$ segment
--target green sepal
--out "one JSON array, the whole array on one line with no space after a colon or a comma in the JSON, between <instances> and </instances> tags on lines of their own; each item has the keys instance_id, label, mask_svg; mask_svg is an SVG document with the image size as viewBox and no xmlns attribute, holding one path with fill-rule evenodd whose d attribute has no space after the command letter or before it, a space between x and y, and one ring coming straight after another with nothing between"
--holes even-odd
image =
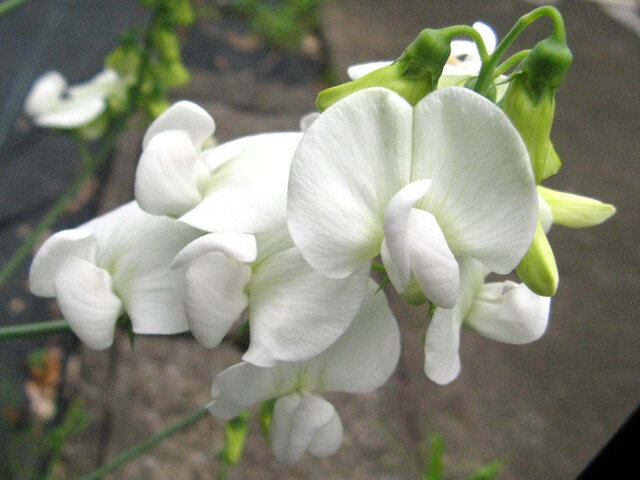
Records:
<instances>
[{"instance_id":1,"label":"green sepal","mask_svg":"<svg viewBox=\"0 0 640 480\"><path fill-rule=\"evenodd\" d=\"M428 300L424 294L413 274L411 274L409 285L405 291L399 294L400 298L407 303L414 306L419 306L424 304L428 302Z\"/></svg>"},{"instance_id":2,"label":"green sepal","mask_svg":"<svg viewBox=\"0 0 640 480\"><path fill-rule=\"evenodd\" d=\"M229 465L236 465L240 460L242 456L248 433L248 429L249 411L244 411L238 416L225 423L224 432L224 438L225 442L223 450L219 453L219 458Z\"/></svg>"},{"instance_id":3,"label":"green sepal","mask_svg":"<svg viewBox=\"0 0 640 480\"><path fill-rule=\"evenodd\" d=\"M324 90L317 97L317 108L321 112L348 95L367 88L376 87L383 87L394 91L406 99L413 106L429 93L437 88L437 84L446 63L450 55L450 38L439 30L425 29L418 36L406 49L396 61L389 65L376 70L356 80Z\"/></svg>"},{"instance_id":4,"label":"green sepal","mask_svg":"<svg viewBox=\"0 0 640 480\"><path fill-rule=\"evenodd\" d=\"M529 249L517 267L516 270L520 278L531 291L541 296L551 297L555 294L558 285L559 277L554 255L540 221L538 221L533 241Z\"/></svg>"},{"instance_id":5,"label":"green sepal","mask_svg":"<svg viewBox=\"0 0 640 480\"><path fill-rule=\"evenodd\" d=\"M572 62L572 54L566 43L557 40L553 38L548 38L538 43L520 65L519 69L526 74L530 88L535 98L539 99L544 95L546 90L550 89L553 91L559 87L563 80L566 73Z\"/></svg>"},{"instance_id":6,"label":"green sepal","mask_svg":"<svg viewBox=\"0 0 640 480\"><path fill-rule=\"evenodd\" d=\"M555 111L555 98L552 89L546 89L543 96L537 100L529 85L527 74L523 72L517 72L513 77L500 105L520 134L528 151L536 182L540 185L541 180L556 172L560 166L560 160L553 148L550 153L550 133Z\"/></svg>"},{"instance_id":7,"label":"green sepal","mask_svg":"<svg viewBox=\"0 0 640 480\"><path fill-rule=\"evenodd\" d=\"M263 436L269 444L271 442L270 431L270 426L271 422L276 401L276 399L272 399L262 403L260 410L259 417L259 422Z\"/></svg>"}]
</instances>

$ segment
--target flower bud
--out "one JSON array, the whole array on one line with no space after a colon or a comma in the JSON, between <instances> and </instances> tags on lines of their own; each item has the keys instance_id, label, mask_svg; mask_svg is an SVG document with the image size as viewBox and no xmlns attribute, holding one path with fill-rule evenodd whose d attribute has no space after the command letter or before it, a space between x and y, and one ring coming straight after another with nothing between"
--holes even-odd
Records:
<instances>
[{"instance_id":1,"label":"flower bud","mask_svg":"<svg viewBox=\"0 0 640 480\"><path fill-rule=\"evenodd\" d=\"M553 252L542 227L540 221L538 221L533 241L529 249L517 267L516 270L521 279L530 290L539 295L549 297L554 295L557 289L559 278L558 272Z\"/></svg>"},{"instance_id":2,"label":"flower bud","mask_svg":"<svg viewBox=\"0 0 640 480\"><path fill-rule=\"evenodd\" d=\"M538 43L520 66L519 71L515 73L504 96L501 106L521 135L527 148L537 183L557 172L561 165L560 160L550 142L550 133L555 111L555 90L560 84L571 62L571 53L565 43L549 38Z\"/></svg>"},{"instance_id":3,"label":"flower bud","mask_svg":"<svg viewBox=\"0 0 640 480\"><path fill-rule=\"evenodd\" d=\"M163 61L170 63L176 62L180 60L180 45L176 33L170 30L164 29L155 29L152 35L152 39L155 47Z\"/></svg>"},{"instance_id":4,"label":"flower bud","mask_svg":"<svg viewBox=\"0 0 640 480\"><path fill-rule=\"evenodd\" d=\"M356 80L324 90L318 95L317 102L318 111L322 111L348 95L369 87L384 87L392 90L404 97L410 104L414 105L427 94L436 89L438 81L451 52L449 36L444 34L439 30L424 29L395 62L385 67L376 70Z\"/></svg>"}]
</instances>

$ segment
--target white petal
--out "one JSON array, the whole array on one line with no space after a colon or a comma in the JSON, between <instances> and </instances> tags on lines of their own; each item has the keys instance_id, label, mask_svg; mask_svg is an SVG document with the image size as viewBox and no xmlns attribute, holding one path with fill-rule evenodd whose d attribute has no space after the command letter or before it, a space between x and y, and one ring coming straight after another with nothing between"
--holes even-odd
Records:
<instances>
[{"instance_id":1,"label":"white petal","mask_svg":"<svg viewBox=\"0 0 640 480\"><path fill-rule=\"evenodd\" d=\"M261 261L255 269L249 288L250 307L251 343L242 360L261 366L273 366L277 360L292 362L306 360L325 350L344 333L357 313L365 293L370 266L364 265L357 269L351 276L338 280L327 278L312 269L302 258L295 247Z\"/></svg>"},{"instance_id":2,"label":"white petal","mask_svg":"<svg viewBox=\"0 0 640 480\"><path fill-rule=\"evenodd\" d=\"M380 88L371 88L352 94L325 111L304 134L292 163L289 184L288 215L289 229L293 239L307 261L317 270L328 276L339 278L349 275L362 263L366 262L379 253L383 237L382 224L385 209L391 199L409 180L411 164L411 134L412 108L408 102L392 91Z\"/></svg>"},{"instance_id":3,"label":"white petal","mask_svg":"<svg viewBox=\"0 0 640 480\"><path fill-rule=\"evenodd\" d=\"M29 284L32 294L43 297L55 297L54 281L57 274L64 262L71 256L86 260L93 264L95 256L96 243L90 230L79 228L60 231L48 238L38 251L32 262L29 273Z\"/></svg>"},{"instance_id":4,"label":"white petal","mask_svg":"<svg viewBox=\"0 0 640 480\"><path fill-rule=\"evenodd\" d=\"M172 130L159 133L153 137L143 152L137 166L135 182L135 196L141 208L150 214L159 215L179 216L198 204L202 196L199 187L201 173L197 169L198 155L194 147L192 140L185 131Z\"/></svg>"},{"instance_id":5,"label":"white petal","mask_svg":"<svg viewBox=\"0 0 640 480\"><path fill-rule=\"evenodd\" d=\"M213 171L203 200L194 208L182 216L180 220L199 229L209 231L234 231L246 233L256 233L266 231L284 224L286 212L286 193L290 162L302 133L297 132L266 134L253 137L251 141L243 144L242 150L231 159L223 163Z\"/></svg>"},{"instance_id":6,"label":"white petal","mask_svg":"<svg viewBox=\"0 0 640 480\"><path fill-rule=\"evenodd\" d=\"M405 291L409 284L411 272L409 249L409 215L414 204L425 195L431 184L430 180L426 179L410 183L405 186L397 193L392 198L385 210L383 226L386 246L391 262L394 266L396 279L390 277L396 289L401 293Z\"/></svg>"},{"instance_id":7,"label":"white petal","mask_svg":"<svg viewBox=\"0 0 640 480\"><path fill-rule=\"evenodd\" d=\"M477 21L473 23L473 28L479 32L485 44L488 53L491 54L495 50L497 42L497 37L495 32L489 25L481 21Z\"/></svg>"},{"instance_id":8,"label":"white petal","mask_svg":"<svg viewBox=\"0 0 640 480\"><path fill-rule=\"evenodd\" d=\"M460 289L456 304L452 309L436 308L425 338L425 373L433 381L441 385L448 384L456 378L460 370L460 359L458 354L460 337L460 328L465 315L471 307L475 294L482 286L484 277L488 272L481 263L471 258L457 258L460 271L459 281Z\"/></svg>"},{"instance_id":9,"label":"white petal","mask_svg":"<svg viewBox=\"0 0 640 480\"><path fill-rule=\"evenodd\" d=\"M210 409L213 415L225 419L234 418L241 411L259 403L293 392L298 384L298 377L300 370L300 364L280 364L275 368L261 368L246 362L242 362L227 369L217 375L213 382L211 393L213 398L213 403Z\"/></svg>"},{"instance_id":10,"label":"white petal","mask_svg":"<svg viewBox=\"0 0 640 480\"><path fill-rule=\"evenodd\" d=\"M244 290L251 276L250 268L220 253L210 253L190 262L186 272L186 282L187 286L185 304L190 329L198 342L209 348L217 346L248 304L248 298Z\"/></svg>"},{"instance_id":11,"label":"white petal","mask_svg":"<svg viewBox=\"0 0 640 480\"><path fill-rule=\"evenodd\" d=\"M389 65L393 62L390 61L379 61L354 65L347 68L347 73L351 80L356 80L366 75L371 72Z\"/></svg>"},{"instance_id":12,"label":"white petal","mask_svg":"<svg viewBox=\"0 0 640 480\"><path fill-rule=\"evenodd\" d=\"M316 448L316 452L327 456L336 452L342 441L342 430L341 425L336 424L337 413L332 405L322 398L306 393L302 395L295 393L278 399L275 405L272 420L270 425L272 449L277 460L287 465L293 465L299 461L313 443Z\"/></svg>"},{"instance_id":13,"label":"white petal","mask_svg":"<svg viewBox=\"0 0 640 480\"><path fill-rule=\"evenodd\" d=\"M120 299L113 293L111 279L108 273L83 259L71 257L62 265L55 279L56 294L60 310L74 332L90 349L104 349L112 345L116 322L122 311L122 305Z\"/></svg>"},{"instance_id":14,"label":"white petal","mask_svg":"<svg viewBox=\"0 0 640 480\"><path fill-rule=\"evenodd\" d=\"M454 310L438 308L435 312L428 328L425 343L425 373L431 380L441 385L447 384L454 380L458 375L460 371L459 347L461 320L458 315L454 315Z\"/></svg>"},{"instance_id":15,"label":"white petal","mask_svg":"<svg viewBox=\"0 0 640 480\"><path fill-rule=\"evenodd\" d=\"M547 326L550 306L550 298L536 295L523 284L516 284L510 281L487 284L477 293L472 306L466 317L466 321L472 328L488 338L507 343L516 344L523 344L535 341L542 336Z\"/></svg>"},{"instance_id":16,"label":"white petal","mask_svg":"<svg viewBox=\"0 0 640 480\"><path fill-rule=\"evenodd\" d=\"M63 99L56 108L38 115L34 119L34 123L42 127L65 128L76 128L87 124L99 117L106 108L107 104L104 98L99 96L95 97L86 97L75 99Z\"/></svg>"},{"instance_id":17,"label":"white petal","mask_svg":"<svg viewBox=\"0 0 640 480\"><path fill-rule=\"evenodd\" d=\"M24 109L26 114L32 116L37 116L55 109L59 104L66 89L67 83L63 75L56 71L50 71L39 77L31 88L25 101Z\"/></svg>"},{"instance_id":18,"label":"white petal","mask_svg":"<svg viewBox=\"0 0 640 480\"><path fill-rule=\"evenodd\" d=\"M369 280L366 297L355 319L343 336L325 352L307 362L308 375L304 378L318 391L341 391L353 393L363 393L371 391L385 383L395 369L400 355L400 335L397 323L389 308L384 294L373 281ZM313 372L319 372L317 380L312 379Z\"/></svg>"},{"instance_id":19,"label":"white petal","mask_svg":"<svg viewBox=\"0 0 640 480\"><path fill-rule=\"evenodd\" d=\"M544 198L540 195L538 195L538 211L539 219L545 233L548 233L553 223L553 214L551 208Z\"/></svg>"},{"instance_id":20,"label":"white petal","mask_svg":"<svg viewBox=\"0 0 640 480\"><path fill-rule=\"evenodd\" d=\"M202 108L194 103L187 101L180 101L173 105L151 123L144 136L143 141L143 148L146 149L152 138L162 132L173 130L182 130L187 132L193 145L198 149L204 140L212 136L215 130L215 123L212 117Z\"/></svg>"},{"instance_id":21,"label":"white petal","mask_svg":"<svg viewBox=\"0 0 640 480\"><path fill-rule=\"evenodd\" d=\"M424 210L412 209L409 216L408 245L411 268L417 281L426 297L437 306L445 308L451 308L455 305L459 289L459 270L457 261L448 246L445 238L434 216Z\"/></svg>"},{"instance_id":22,"label":"white petal","mask_svg":"<svg viewBox=\"0 0 640 480\"><path fill-rule=\"evenodd\" d=\"M300 131L303 132L307 130L315 120L319 117L320 113L318 112L312 112L305 114L300 120Z\"/></svg>"},{"instance_id":23,"label":"white petal","mask_svg":"<svg viewBox=\"0 0 640 480\"><path fill-rule=\"evenodd\" d=\"M117 86L120 81L120 77L114 70L107 68L93 77L92 79L86 82L71 86L68 89L68 93L69 97L76 99L83 97L91 96L99 98L106 99L113 89Z\"/></svg>"},{"instance_id":24,"label":"white petal","mask_svg":"<svg viewBox=\"0 0 640 480\"><path fill-rule=\"evenodd\" d=\"M177 268L186 264L203 255L214 252L220 252L240 262L247 263L255 261L257 256L257 248L255 236L251 235L232 232L217 232L204 235L193 241L179 252L171 264L171 268Z\"/></svg>"},{"instance_id":25,"label":"white petal","mask_svg":"<svg viewBox=\"0 0 640 480\"><path fill-rule=\"evenodd\" d=\"M504 112L487 99L465 88L449 87L433 91L416 105L414 119L414 142L412 180L427 178L432 179L432 184L424 199L418 205L433 214L445 235L449 247L455 255L475 257L496 273L508 273L518 264L530 246L537 223L537 193L527 152L520 136Z\"/></svg>"},{"instance_id":26,"label":"white petal","mask_svg":"<svg viewBox=\"0 0 640 480\"><path fill-rule=\"evenodd\" d=\"M200 233L185 225L165 217L154 216L144 212L132 202L87 223L84 227L92 231L97 243L96 256L96 265L109 271L113 280L114 288L122 300L124 307L131 319L134 331L139 333L168 334L186 331L188 327L183 306L184 298L184 271L169 269L171 261L180 250L200 234Z\"/></svg>"}]
</instances>

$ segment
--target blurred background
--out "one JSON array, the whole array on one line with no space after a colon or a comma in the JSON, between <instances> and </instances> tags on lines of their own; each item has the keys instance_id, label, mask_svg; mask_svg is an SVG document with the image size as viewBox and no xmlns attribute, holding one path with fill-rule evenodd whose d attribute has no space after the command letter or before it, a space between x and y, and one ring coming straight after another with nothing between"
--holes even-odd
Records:
<instances>
[{"instance_id":1,"label":"blurred background","mask_svg":"<svg viewBox=\"0 0 640 480\"><path fill-rule=\"evenodd\" d=\"M424 376L422 343L424 310L406 307L389 295L403 332L403 352L398 371L385 387L367 396L328 395L345 423L345 444L335 456L321 461L307 456L296 468L277 464L254 422L242 463L230 471L228 478L295 479L421 479L431 434L444 436L446 478L461 479L497 457L505 462L498 479L574 479L640 403L640 254L638 250L639 212L640 19L636 0L561 0L550 3L562 12L575 61L558 93L552 138L564 167L544 185L613 203L619 212L602 226L581 230L554 226L549 237L558 262L561 280L547 333L535 344L520 346L503 345L465 331L461 340L462 374L453 384L441 388ZM191 84L171 92L171 100L186 99L199 103L215 117L219 142L262 131L297 130L300 116L314 109L315 95L326 86L346 80L346 67L355 63L396 58L422 29L486 21L501 39L520 16L541 4L534 1L299 0L226 2L198 0L196 22L181 32L184 62L191 74ZM91 352L76 344L71 335L2 342L0 348L0 475L6 478L38 478L56 453L51 479L79 476L208 402L212 376L239 359L239 353L227 345L212 351L202 349L187 334L171 338L138 337L133 352L124 334L109 352ZM0 18L0 106L0 264L4 264L79 171L79 157L70 139L32 126L22 114L22 101L34 79L50 69L60 70L71 84L87 80L103 68L104 57L118 45L125 28L145 25L150 13L132 0L34 0ZM170 439L109 478L216 479L222 424L212 418ZM140 117L119 140L106 165L84 184L53 230L75 226L132 198L132 182L145 122ZM26 262L12 279L0 287L0 326L59 318L54 304L28 294ZM515 45L525 49L549 34L551 23L543 20L528 28ZM68 428L52 440L46 433L62 425ZM39 447L45 437L56 449Z\"/></svg>"}]
</instances>

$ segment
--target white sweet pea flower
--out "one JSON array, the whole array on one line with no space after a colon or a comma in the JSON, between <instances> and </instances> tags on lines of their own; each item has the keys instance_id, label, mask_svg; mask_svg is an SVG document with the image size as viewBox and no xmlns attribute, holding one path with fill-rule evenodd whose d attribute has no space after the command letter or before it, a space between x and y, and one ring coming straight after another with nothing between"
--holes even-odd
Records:
<instances>
[{"instance_id":1,"label":"white sweet pea flower","mask_svg":"<svg viewBox=\"0 0 640 480\"><path fill-rule=\"evenodd\" d=\"M58 71L50 71L38 78L32 87L25 101L25 113L31 117L36 125L43 127L64 128L71 129L80 127L89 123L99 117L107 109L107 99L121 83L121 79L116 72L110 69L106 69L87 82L69 87L65 78Z\"/></svg>"},{"instance_id":2,"label":"white sweet pea flower","mask_svg":"<svg viewBox=\"0 0 640 480\"><path fill-rule=\"evenodd\" d=\"M442 74L438 83L438 88L442 88L446 86L461 85L470 77L477 76L482 65L482 61L476 45L472 40L453 40L450 45L451 47L451 54L447 63L444 67ZM391 61L378 61L368 63L353 65L348 68L347 73L353 81L371 72L384 67L392 63ZM495 33L492 28L483 22L478 21L473 24L473 28L479 32L485 44L488 53L491 54L495 49L497 42L497 38Z\"/></svg>"},{"instance_id":3,"label":"white sweet pea flower","mask_svg":"<svg viewBox=\"0 0 640 480\"><path fill-rule=\"evenodd\" d=\"M340 280L329 279L313 270L303 259L289 238L284 227L274 231L256 236L230 232L217 232L202 236L184 248L176 257L173 263L174 267L186 266L186 291L185 306L190 327L195 338L206 347L216 347L244 310L248 308L250 327L250 346L243 359L259 366L271 366L277 361L298 361L305 360L325 350L346 330L356 314L364 296L369 270L368 266L362 266L349 276Z\"/></svg>"},{"instance_id":4,"label":"white sweet pea flower","mask_svg":"<svg viewBox=\"0 0 640 480\"><path fill-rule=\"evenodd\" d=\"M286 210L286 187L290 162L301 134L297 132L262 134L245 137L201 151L202 142L213 134L215 127L213 119L200 107L190 102L183 101L175 104L153 122L146 133L143 142L144 149L137 168L135 186L135 196L142 209L154 215L167 215L200 229L208 231L231 231L254 233L270 230L283 223Z\"/></svg>"},{"instance_id":5,"label":"white sweet pea flower","mask_svg":"<svg viewBox=\"0 0 640 480\"><path fill-rule=\"evenodd\" d=\"M514 269L531 244L537 221L537 192L526 149L518 133L504 113L492 102L466 88L449 87L431 92L413 107L398 94L383 88L366 89L348 96L325 111L305 132L292 162L289 185L288 224L292 238L304 257L315 269L332 278L345 278L380 253L393 285L401 293L406 291L413 276L427 298L440 307L453 308L458 296L459 270L455 256L469 256L478 260L492 271L505 274Z\"/></svg>"},{"instance_id":6,"label":"white sweet pea flower","mask_svg":"<svg viewBox=\"0 0 640 480\"><path fill-rule=\"evenodd\" d=\"M315 392L328 391L339 391L351 393L363 393L372 391L385 383L395 369L400 354L400 341L398 328L382 292L376 293L377 285L370 280L367 290L367 296L351 326L328 350L305 362L289 363L281 362L270 368L263 368L244 362L231 367L217 375L212 386L213 401L210 407L211 414L223 419L231 419L247 408L271 399L277 399L270 427L271 443L275 456L280 462L291 465L299 461L306 451L316 457L326 457L336 452L342 441L343 431L341 421L334 407Z\"/></svg>"},{"instance_id":7,"label":"white sweet pea flower","mask_svg":"<svg viewBox=\"0 0 640 480\"><path fill-rule=\"evenodd\" d=\"M173 334L188 330L184 307L184 270L169 270L169 265L176 253L200 234L193 229L166 218L156 217L141 211L134 201L74 229L60 231L49 238L42 246L34 258L29 275L30 290L37 296L56 298L63 315L77 336L89 347L95 349L106 349L112 344L116 322L119 316L126 312L131 320L134 332L144 334Z\"/></svg>"},{"instance_id":8,"label":"white sweet pea flower","mask_svg":"<svg viewBox=\"0 0 640 480\"><path fill-rule=\"evenodd\" d=\"M489 271L478 262L469 258L462 258L460 262L460 294L453 309L436 308L427 332L425 343L425 372L430 379L441 385L448 384L456 378L460 371L460 360L458 352L460 337L460 329L463 324L486 337L506 343L515 344L531 343L541 337L547 327L551 298L536 295L523 284L517 284L511 281L484 284L484 279Z\"/></svg>"}]
</instances>

